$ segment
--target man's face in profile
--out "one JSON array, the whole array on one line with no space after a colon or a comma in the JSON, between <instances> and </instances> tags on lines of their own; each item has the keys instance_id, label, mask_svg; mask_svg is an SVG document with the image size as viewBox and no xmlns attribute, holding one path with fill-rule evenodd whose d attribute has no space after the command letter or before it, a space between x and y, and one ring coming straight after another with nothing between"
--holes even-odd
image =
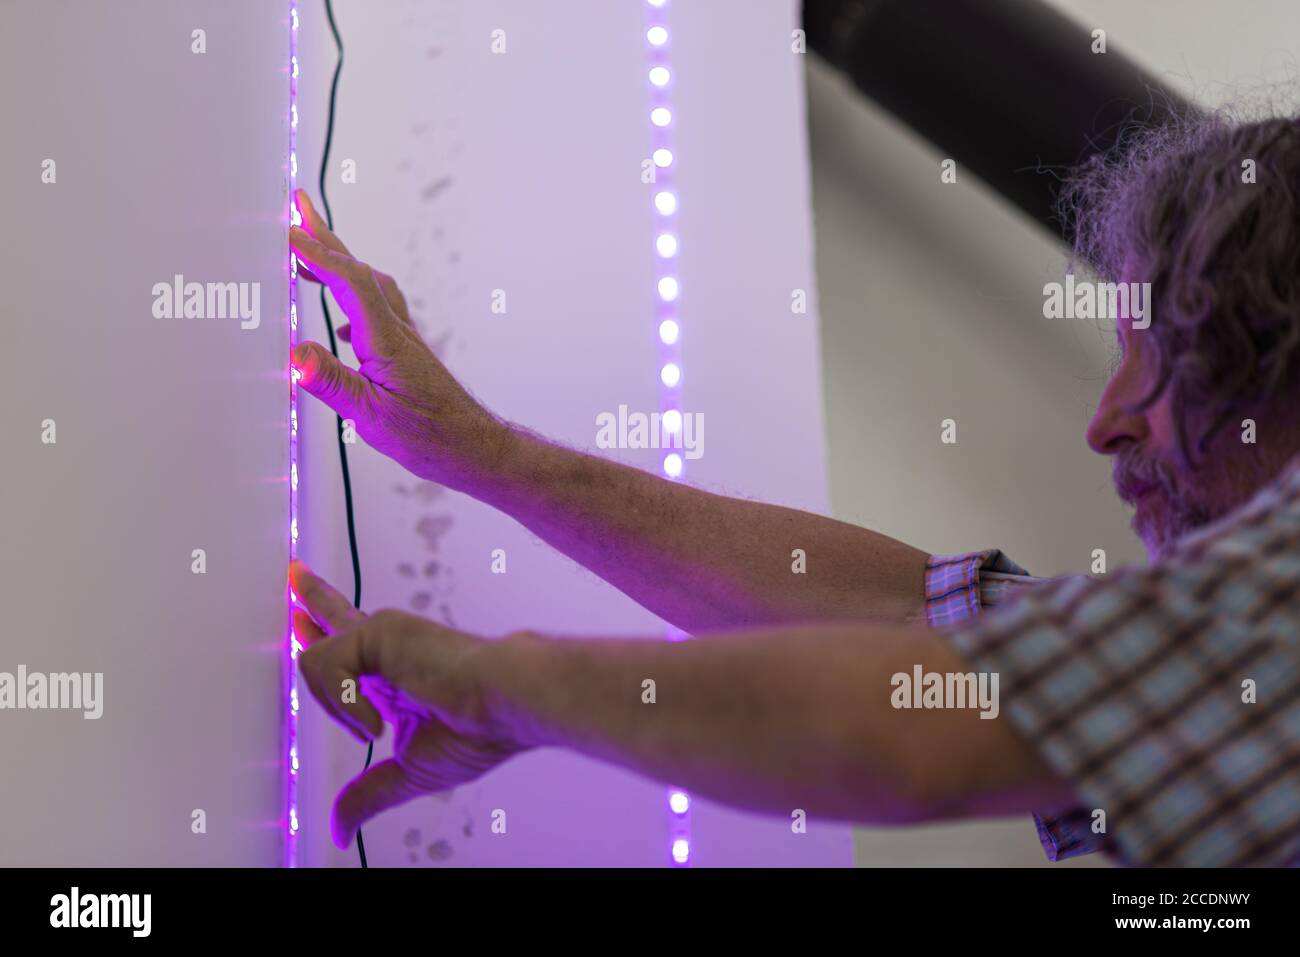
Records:
<instances>
[{"instance_id":1,"label":"man's face in profile","mask_svg":"<svg viewBox=\"0 0 1300 957\"><path fill-rule=\"evenodd\" d=\"M1157 377L1156 347L1150 329L1135 329L1125 317L1116 322L1120 360L1087 431L1087 440L1093 451L1113 457L1113 481L1119 498L1136 508L1131 525L1144 544L1151 562L1163 557L1178 539L1232 511L1272 477L1256 446L1243 444L1232 422L1216 434L1193 470L1185 467L1179 454L1175 413L1168 389L1142 411L1133 410L1148 395ZM1196 435L1200 423L1187 423L1188 435Z\"/></svg>"},{"instance_id":2,"label":"man's face in profile","mask_svg":"<svg viewBox=\"0 0 1300 957\"><path fill-rule=\"evenodd\" d=\"M1135 508L1132 526L1143 542L1152 561L1162 556L1179 537L1209 522L1214 516L1215 489L1202 487L1199 474L1186 472L1180 467L1172 406L1167 389L1153 404L1138 412L1132 408L1149 393L1157 374L1152 344L1143 342L1150 330L1134 330L1127 318L1117 321L1117 335L1120 351L1120 362L1107 386L1087 432L1088 443L1096 453L1113 456L1113 479L1118 497Z\"/></svg>"}]
</instances>

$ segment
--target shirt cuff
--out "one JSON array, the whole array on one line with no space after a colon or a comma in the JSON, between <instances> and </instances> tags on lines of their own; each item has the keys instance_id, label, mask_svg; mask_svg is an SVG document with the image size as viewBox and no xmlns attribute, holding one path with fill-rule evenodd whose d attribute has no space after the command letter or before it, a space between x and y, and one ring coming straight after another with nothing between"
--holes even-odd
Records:
<instances>
[{"instance_id":1,"label":"shirt cuff","mask_svg":"<svg viewBox=\"0 0 1300 957\"><path fill-rule=\"evenodd\" d=\"M996 548L957 555L934 555L929 558L925 573L926 621L932 626L954 625L972 620L983 611L1008 603L1028 585L1048 581L1030 576L1028 572ZM1047 858L1054 862L1109 848L1104 836L1093 833L1091 816L1085 809L1080 808L1058 815L1033 815L1038 835Z\"/></svg>"},{"instance_id":2,"label":"shirt cuff","mask_svg":"<svg viewBox=\"0 0 1300 957\"><path fill-rule=\"evenodd\" d=\"M968 621L978 615L985 603L982 593L982 573L989 572L1022 576L1028 576L1028 572L1007 557L998 548L956 555L934 555L929 558L925 572L925 596L927 621L932 626L943 626Z\"/></svg>"}]
</instances>

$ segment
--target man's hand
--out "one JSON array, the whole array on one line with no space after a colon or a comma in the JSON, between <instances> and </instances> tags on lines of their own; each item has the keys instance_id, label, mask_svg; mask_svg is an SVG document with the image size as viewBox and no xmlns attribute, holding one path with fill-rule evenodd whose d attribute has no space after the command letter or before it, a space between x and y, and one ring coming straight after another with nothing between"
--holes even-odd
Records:
<instances>
[{"instance_id":1,"label":"man's hand","mask_svg":"<svg viewBox=\"0 0 1300 957\"><path fill-rule=\"evenodd\" d=\"M454 379L415 330L403 296L393 278L355 259L319 216L303 191L298 191L297 201L304 225L290 228L289 241L300 262L300 276L325 283L351 324L339 327L338 335L353 346L360 366L354 371L335 359L328 349L315 342L301 342L294 350L291 363L301 373L300 386L330 406L340 417L355 421L357 431L367 442L420 477L462 489L501 455L511 433Z\"/></svg>"},{"instance_id":2,"label":"man's hand","mask_svg":"<svg viewBox=\"0 0 1300 957\"><path fill-rule=\"evenodd\" d=\"M483 651L490 643L395 610L365 616L300 561L290 565L290 586L307 611L294 610L294 629L305 649L299 656L299 667L313 696L335 720L364 742L380 736L385 721L396 728L392 757L376 764L347 784L336 798L331 825L332 838L340 848L346 847L361 824L385 809L427 793L448 789L477 778L523 748L490 712L477 666Z\"/></svg>"}]
</instances>

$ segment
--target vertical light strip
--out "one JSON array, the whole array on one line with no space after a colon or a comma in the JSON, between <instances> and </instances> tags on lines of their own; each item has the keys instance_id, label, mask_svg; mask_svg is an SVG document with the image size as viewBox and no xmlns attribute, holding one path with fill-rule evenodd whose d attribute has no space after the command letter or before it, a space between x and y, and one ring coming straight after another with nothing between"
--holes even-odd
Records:
<instances>
[{"instance_id":1,"label":"vertical light strip","mask_svg":"<svg viewBox=\"0 0 1300 957\"><path fill-rule=\"evenodd\" d=\"M296 598L290 587L288 595L289 615L284 679L286 771L285 778L285 867L296 867L298 860L298 837L300 825L298 810L298 777L299 765L298 742L299 692L296 662L301 646L293 629L293 610ZM297 152L297 133L298 119L297 98L299 67L297 39L299 20L297 0L289 0L289 98L288 201L290 222L297 225L302 221L295 200L298 163ZM297 559L299 534L298 493L299 478L298 431L298 371L290 369L289 381L289 560ZM298 281L296 257L291 249L288 262L289 344L291 350L298 342Z\"/></svg>"},{"instance_id":2,"label":"vertical light strip","mask_svg":"<svg viewBox=\"0 0 1300 957\"><path fill-rule=\"evenodd\" d=\"M647 53L651 155L655 176L653 189L655 316L659 346L658 359L659 403L662 427L679 442L682 435L682 393L681 328L679 312L681 289L678 270L679 242L677 225L678 199L675 187L676 156L673 151L674 110L672 100L674 80L671 62L671 34L669 22L669 0L645 0L645 40ZM684 791L673 786L666 795L669 814L669 865L683 868L691 864L691 800ZM665 475L674 481L683 478L684 456L669 448L659 463ZM668 640L682 640L688 636L676 629L669 629Z\"/></svg>"}]
</instances>

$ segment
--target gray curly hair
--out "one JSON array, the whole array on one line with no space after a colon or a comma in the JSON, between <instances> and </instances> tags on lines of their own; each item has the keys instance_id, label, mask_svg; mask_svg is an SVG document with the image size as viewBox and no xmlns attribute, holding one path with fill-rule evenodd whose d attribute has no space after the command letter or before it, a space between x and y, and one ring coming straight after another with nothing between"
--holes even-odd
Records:
<instances>
[{"instance_id":1,"label":"gray curly hair","mask_svg":"<svg viewBox=\"0 0 1300 957\"><path fill-rule=\"evenodd\" d=\"M1075 169L1062 188L1058 209L1074 246L1074 255L1110 281L1120 282L1126 269L1152 284L1152 334L1158 359L1156 381L1137 409L1145 409L1169 389L1180 454L1193 469L1213 437L1235 415L1295 401L1300 383L1300 116L1279 116L1243 122L1221 113L1182 113L1161 126L1129 128L1116 147ZM1256 182L1246 181L1252 160Z\"/></svg>"}]
</instances>

